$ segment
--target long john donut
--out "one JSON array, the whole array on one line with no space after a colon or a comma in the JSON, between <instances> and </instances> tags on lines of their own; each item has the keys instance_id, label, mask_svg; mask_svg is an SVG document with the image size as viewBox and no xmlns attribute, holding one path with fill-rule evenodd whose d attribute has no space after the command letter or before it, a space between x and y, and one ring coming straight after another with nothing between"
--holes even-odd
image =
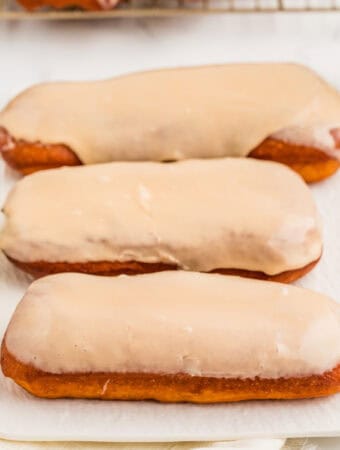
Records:
<instances>
[{"instance_id":1,"label":"long john donut","mask_svg":"<svg viewBox=\"0 0 340 450\"><path fill-rule=\"evenodd\" d=\"M47 6L58 9L70 8L71 7L76 7L80 8L84 10L94 11L99 10L107 10L115 8L120 1L121 0L19 0L20 4L25 8L30 11L38 9Z\"/></svg>"},{"instance_id":2,"label":"long john donut","mask_svg":"<svg viewBox=\"0 0 340 450\"><path fill-rule=\"evenodd\" d=\"M6 217L5 225L0 237L0 245L7 257L22 269L38 276L66 271L75 271L103 275L134 274L173 269L241 275L248 277L290 282L308 272L321 257L322 240L317 210L310 190L300 177L281 164L242 158L226 158L206 160L190 160L169 164L144 162L140 163L113 163L42 171L21 179L9 195L3 210Z\"/></svg>"},{"instance_id":3,"label":"long john donut","mask_svg":"<svg viewBox=\"0 0 340 450\"><path fill-rule=\"evenodd\" d=\"M3 373L32 394L47 398L59 398L63 397L132 400L152 399L164 402L186 402L208 403L257 399L287 399L310 398L330 395L340 391L340 348L339 305L322 295L292 286L231 277L183 272L164 272L133 277L106 278L74 274L63 274L46 277L33 283L28 290L13 316L2 343L1 362Z\"/></svg>"},{"instance_id":4,"label":"long john donut","mask_svg":"<svg viewBox=\"0 0 340 450\"><path fill-rule=\"evenodd\" d=\"M331 175L339 168L340 126L340 95L305 67L290 64L230 64L230 65L158 71L136 74L105 81L88 83L58 83L36 86L18 95L0 114L0 150L9 165L25 174L38 170L66 165L90 164L99 162L145 160L163 161L191 158L210 158L228 156L245 156L282 162L297 171L308 182L318 181Z\"/></svg>"}]
</instances>

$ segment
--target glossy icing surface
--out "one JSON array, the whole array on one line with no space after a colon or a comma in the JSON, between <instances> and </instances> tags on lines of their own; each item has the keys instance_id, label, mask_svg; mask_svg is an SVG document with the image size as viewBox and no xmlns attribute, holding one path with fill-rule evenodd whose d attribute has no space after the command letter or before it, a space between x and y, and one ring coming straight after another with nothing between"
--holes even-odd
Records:
<instances>
[{"instance_id":1,"label":"glossy icing surface","mask_svg":"<svg viewBox=\"0 0 340 450\"><path fill-rule=\"evenodd\" d=\"M302 66L291 64L234 64L154 71L134 74L97 82L70 82L45 84L32 87L15 98L0 114L0 123L13 137L31 142L67 144L85 164L123 160L177 160L191 158L207 158L229 156L245 156L266 138L274 134L299 144L312 145L336 156L334 140L328 130L340 126L340 95L311 71Z\"/></svg>"},{"instance_id":2,"label":"glossy icing surface","mask_svg":"<svg viewBox=\"0 0 340 450\"><path fill-rule=\"evenodd\" d=\"M291 286L212 274L202 274L178 271L126 277L107 278L77 274L63 274L46 277L34 282L19 305L9 325L5 339L8 351L20 361L47 372L56 373L112 372L179 373L202 376L246 378L260 377L265 378L291 377L320 374L340 364L340 310L337 304L321 294Z\"/></svg>"},{"instance_id":3,"label":"glossy icing surface","mask_svg":"<svg viewBox=\"0 0 340 450\"><path fill-rule=\"evenodd\" d=\"M322 250L322 242L319 219L311 192L299 176L283 165L249 159L227 158L218 160L191 160L170 164L146 162L142 163L117 163L42 171L20 180L10 194L4 207L6 222L0 237L0 246L9 256L20 261L76 262L99 261L132 261L173 264L185 270L208 271L220 268L251 270L274 274L303 267L319 258Z\"/></svg>"}]
</instances>

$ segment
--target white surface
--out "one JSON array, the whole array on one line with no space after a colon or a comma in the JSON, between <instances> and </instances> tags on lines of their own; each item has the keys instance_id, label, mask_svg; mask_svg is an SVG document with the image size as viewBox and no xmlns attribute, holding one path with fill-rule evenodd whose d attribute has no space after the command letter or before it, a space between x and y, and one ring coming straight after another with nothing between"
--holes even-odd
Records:
<instances>
[{"instance_id":1,"label":"white surface","mask_svg":"<svg viewBox=\"0 0 340 450\"><path fill-rule=\"evenodd\" d=\"M21 89L33 83L48 80L105 78L119 73L156 67L232 61L277 60L290 60L308 64L340 87L340 67L338 62L340 43L340 14L300 15L219 16L156 20L50 23L22 23L0 24L0 107ZM0 384L0 436L14 439L144 441L226 439L235 437L270 436L340 435L340 395L325 399L288 402L251 402L219 406L163 405L152 403L135 403L83 401L49 401L34 399L2 378ZM303 279L301 285L317 289L340 300L340 280L338 275L340 242L336 237L339 219L340 173L332 179L313 188L325 223L325 251L321 262L314 272ZM7 269L0 272L1 328L5 327L9 317L29 280L8 264L4 264ZM0 190L5 191L4 176L0 174Z\"/></svg>"},{"instance_id":2,"label":"white surface","mask_svg":"<svg viewBox=\"0 0 340 450\"><path fill-rule=\"evenodd\" d=\"M158 67L225 62L230 61L296 61L310 65L331 81L340 85L339 51L340 43L340 13L304 14L295 14L221 15L205 17L158 19L121 20L68 22L28 22L0 23L0 106L20 90L36 82L53 80L106 78L116 74Z\"/></svg>"}]
</instances>

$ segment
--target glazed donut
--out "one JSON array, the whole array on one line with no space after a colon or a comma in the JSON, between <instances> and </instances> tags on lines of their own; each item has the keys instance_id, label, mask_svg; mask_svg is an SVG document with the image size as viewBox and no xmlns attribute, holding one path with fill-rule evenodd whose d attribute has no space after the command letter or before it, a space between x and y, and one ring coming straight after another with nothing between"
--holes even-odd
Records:
<instances>
[{"instance_id":1,"label":"glazed donut","mask_svg":"<svg viewBox=\"0 0 340 450\"><path fill-rule=\"evenodd\" d=\"M114 9L118 4L121 0L18 0L21 5L26 9L30 11L36 10L47 6L58 9L63 9L67 8L76 7L80 8L84 10L94 11L99 10L107 10Z\"/></svg>"},{"instance_id":2,"label":"glazed donut","mask_svg":"<svg viewBox=\"0 0 340 450\"><path fill-rule=\"evenodd\" d=\"M42 278L31 285L15 312L7 329L2 345L1 362L3 373L29 392L39 397L52 398L64 397L127 400L157 400L163 402L189 402L204 403L227 402L254 399L291 399L320 397L340 392L340 308L335 302L320 294L292 286L218 275L177 271L127 277L108 278L77 274L61 274Z\"/></svg>"},{"instance_id":3,"label":"glazed donut","mask_svg":"<svg viewBox=\"0 0 340 450\"><path fill-rule=\"evenodd\" d=\"M267 64L234 64L154 71L118 77L110 80L95 82L52 83L35 86L21 93L0 114L0 150L7 163L24 174L38 170L66 165L90 164L117 161L170 161L194 158L215 158L229 156L245 156L282 162L300 173L307 182L318 181L333 174L339 168L340 148L340 95L309 69L295 64Z\"/></svg>"},{"instance_id":4,"label":"glazed donut","mask_svg":"<svg viewBox=\"0 0 340 450\"><path fill-rule=\"evenodd\" d=\"M321 257L322 243L319 219L311 192L301 178L288 168L278 163L242 158L226 158L206 160L190 160L168 164L148 162L102 164L41 171L20 180L9 195L3 209L6 219L0 238L0 246L9 259L20 268L37 276L68 271L106 275L133 274L173 269L230 274L287 282L295 280L311 269Z\"/></svg>"}]
</instances>

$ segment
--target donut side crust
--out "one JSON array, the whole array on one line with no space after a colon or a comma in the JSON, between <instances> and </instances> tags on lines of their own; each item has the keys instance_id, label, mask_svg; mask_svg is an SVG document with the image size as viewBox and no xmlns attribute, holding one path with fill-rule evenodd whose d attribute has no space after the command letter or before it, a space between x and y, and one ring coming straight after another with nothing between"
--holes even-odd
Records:
<instances>
[{"instance_id":1,"label":"donut side crust","mask_svg":"<svg viewBox=\"0 0 340 450\"><path fill-rule=\"evenodd\" d=\"M297 145L271 138L268 138L255 149L249 153L248 157L264 160L275 161L287 165L301 176L308 183L318 182L327 178L334 174L338 169L340 165L340 160L328 154L324 151L316 148Z\"/></svg>"},{"instance_id":2,"label":"donut side crust","mask_svg":"<svg viewBox=\"0 0 340 450\"><path fill-rule=\"evenodd\" d=\"M0 129L0 153L7 164L13 169L24 175L28 175L37 171L65 166L76 166L82 164L77 155L69 148L62 144L53 144L31 143L21 140L15 140L8 135L4 130Z\"/></svg>"},{"instance_id":3,"label":"donut side crust","mask_svg":"<svg viewBox=\"0 0 340 450\"><path fill-rule=\"evenodd\" d=\"M76 272L88 274L108 276L115 276L123 274L134 275L171 270L178 270L179 268L175 265L160 263L147 263L135 261L119 262L120 261L112 262L108 261L69 263L71 262L49 262L45 261L25 262L17 260L5 254L8 259L16 266L22 270L36 277L40 277L52 274L68 272ZM262 272L237 269L219 268L210 272L214 273L218 273L226 275L232 275L263 280L274 281L288 283L295 281L303 276L313 269L318 262L320 258L301 268L287 271L273 275L269 275Z\"/></svg>"},{"instance_id":4,"label":"donut side crust","mask_svg":"<svg viewBox=\"0 0 340 450\"><path fill-rule=\"evenodd\" d=\"M248 156L253 158L278 162L285 164L301 175L308 183L320 181L334 174L338 169L340 165L340 160L328 154L323 150L311 147L305 147L300 145L296 145L271 138L267 138L260 145L250 152ZM25 175L35 172L39 170L54 168L62 166L74 166L83 164L75 152L65 145L61 144L46 144L38 142L29 142L22 140L16 140L5 131L0 129L0 153L9 166Z\"/></svg>"},{"instance_id":5,"label":"donut side crust","mask_svg":"<svg viewBox=\"0 0 340 450\"><path fill-rule=\"evenodd\" d=\"M94 11L102 9L98 3L94 0L19 0L19 2L26 10L33 11L38 9L44 7L48 6L57 9L63 9L73 7L78 7L84 10Z\"/></svg>"},{"instance_id":6,"label":"donut side crust","mask_svg":"<svg viewBox=\"0 0 340 450\"><path fill-rule=\"evenodd\" d=\"M74 373L54 374L45 372L17 360L8 350L4 340L2 344L1 355L1 364L4 375L11 378L19 385L30 393L38 397L53 399L60 398L79 398L113 400L155 400L161 402L177 402L210 403L231 402L260 399L297 399L321 397L330 395L340 392L340 365L333 369L320 375L272 379L255 378L251 379L192 376L183 373L175 374L129 373Z\"/></svg>"}]
</instances>

